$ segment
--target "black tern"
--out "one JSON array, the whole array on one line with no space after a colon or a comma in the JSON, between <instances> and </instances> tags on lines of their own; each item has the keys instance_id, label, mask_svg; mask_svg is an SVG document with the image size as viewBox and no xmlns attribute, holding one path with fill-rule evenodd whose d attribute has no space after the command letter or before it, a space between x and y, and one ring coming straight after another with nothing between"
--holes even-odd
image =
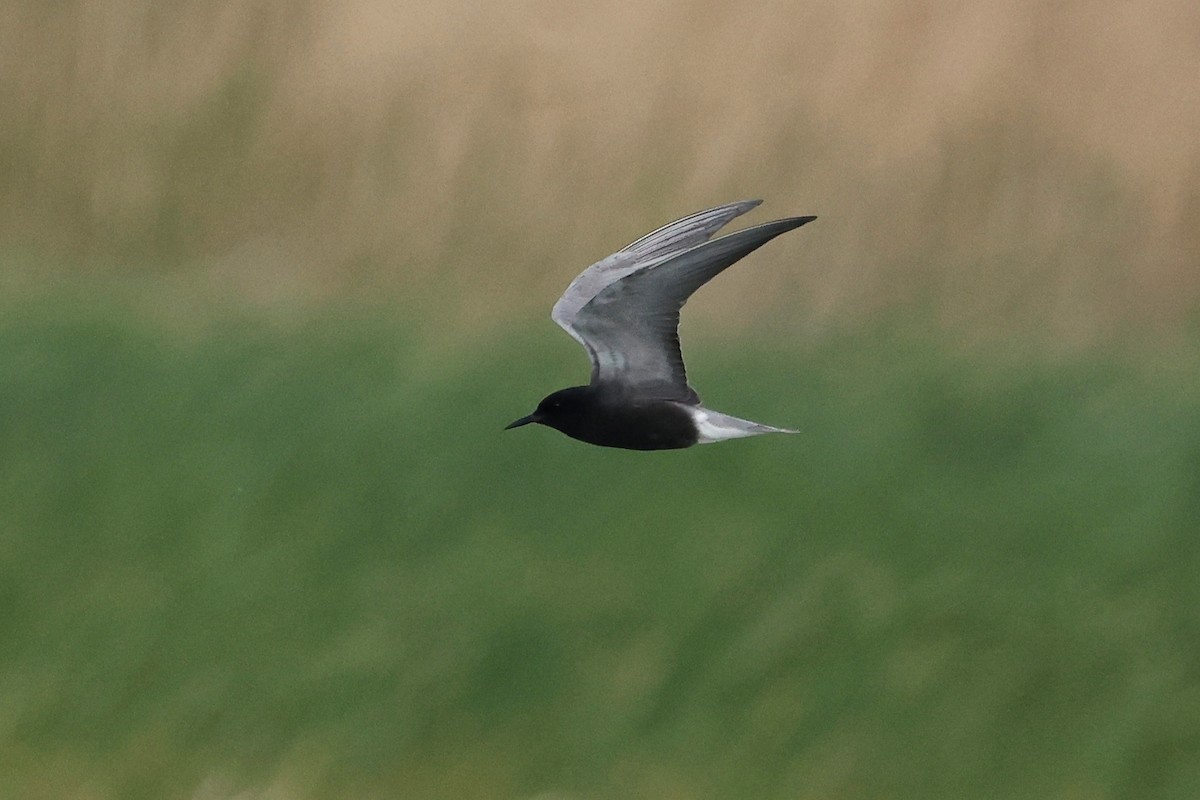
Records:
<instances>
[{"instance_id":1,"label":"black tern","mask_svg":"<svg viewBox=\"0 0 1200 800\"><path fill-rule=\"evenodd\" d=\"M553 308L551 318L586 349L592 364L590 385L565 388L543 398L534 412L511 423L506 430L536 422L556 429L568 436L594 445L637 450L679 449L698 444L770 433L792 433L796 431L759 424L704 408L696 391L688 384L678 337L679 312L690 296L717 274L779 235L816 219L813 215L773 221L710 240L714 233L733 219L759 205L762 200L747 200L701 211L659 228L584 270L570 284Z\"/></svg>"}]
</instances>

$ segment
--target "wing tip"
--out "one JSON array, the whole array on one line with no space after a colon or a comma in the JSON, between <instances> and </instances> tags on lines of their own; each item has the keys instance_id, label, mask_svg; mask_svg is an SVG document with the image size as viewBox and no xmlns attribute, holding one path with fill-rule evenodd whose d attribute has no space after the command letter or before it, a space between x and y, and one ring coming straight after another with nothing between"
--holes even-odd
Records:
<instances>
[{"instance_id":1,"label":"wing tip","mask_svg":"<svg viewBox=\"0 0 1200 800\"><path fill-rule=\"evenodd\" d=\"M789 217L763 224L774 228L780 233L796 229L809 223L817 219L816 215L807 215L805 216Z\"/></svg>"}]
</instances>

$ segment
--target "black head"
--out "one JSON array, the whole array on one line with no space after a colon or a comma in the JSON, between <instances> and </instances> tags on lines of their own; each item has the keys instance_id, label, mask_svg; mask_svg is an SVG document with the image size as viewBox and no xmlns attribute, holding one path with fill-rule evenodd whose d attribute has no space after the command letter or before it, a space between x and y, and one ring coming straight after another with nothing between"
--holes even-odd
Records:
<instances>
[{"instance_id":1,"label":"black head","mask_svg":"<svg viewBox=\"0 0 1200 800\"><path fill-rule=\"evenodd\" d=\"M578 420L588 414L595 402L594 389L589 386L579 386L558 390L541 400L534 412L511 423L505 429L509 429L533 423L543 424L560 430L571 429Z\"/></svg>"}]
</instances>

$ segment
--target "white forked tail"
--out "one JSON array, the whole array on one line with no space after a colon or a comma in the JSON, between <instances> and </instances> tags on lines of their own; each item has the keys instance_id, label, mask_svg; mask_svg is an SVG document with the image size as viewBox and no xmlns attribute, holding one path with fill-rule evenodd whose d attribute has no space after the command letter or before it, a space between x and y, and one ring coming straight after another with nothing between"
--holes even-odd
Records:
<instances>
[{"instance_id":1,"label":"white forked tail","mask_svg":"<svg viewBox=\"0 0 1200 800\"><path fill-rule=\"evenodd\" d=\"M691 414L697 429L699 444L712 443L735 438L741 438L770 433L799 433L795 430L769 426L738 418L698 406L688 406L688 410Z\"/></svg>"}]
</instances>

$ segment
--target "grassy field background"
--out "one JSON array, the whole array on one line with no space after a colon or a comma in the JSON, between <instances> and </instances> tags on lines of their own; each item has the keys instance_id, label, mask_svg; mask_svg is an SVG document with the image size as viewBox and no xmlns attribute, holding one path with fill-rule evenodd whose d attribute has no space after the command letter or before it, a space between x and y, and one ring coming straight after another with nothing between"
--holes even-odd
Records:
<instances>
[{"instance_id":1,"label":"grassy field background","mask_svg":"<svg viewBox=\"0 0 1200 800\"><path fill-rule=\"evenodd\" d=\"M0 798L187 798L191 800L418 797L562 800L756 798L1194 798L1200 795L1200 180L1200 10L1184 1L966 7L867 0L827 9L780 1L741 9L695 0L598 4L574 12L546 3L122 2L10 3L0 8L0 590ZM592 449L545 429L500 430L549 391L586 379L579 348L546 319L549 306L578 269L661 223L703 207L754 195L768 199L749 221L815 212L819 221L755 254L689 303L682 332L692 380L712 407L802 432L657 455Z\"/></svg>"},{"instance_id":2,"label":"grassy field background","mask_svg":"<svg viewBox=\"0 0 1200 800\"><path fill-rule=\"evenodd\" d=\"M0 792L9 797L1193 797L1200 785L1200 688L1196 529L1200 528L1200 353L1147 363L1127 355L1035 365L1000 351L983 366L912 331L879 330L801 350L760 344L748 359L733 343L710 342L694 371L716 406L801 428L802 436L647 456L576 446L549 430L500 431L540 389L579 367L573 353L536 364L523 355L545 332L510 333L486 352L458 353L449 367L422 355L412 329L391 319L333 313L282 333L254 319L227 319L220 332L182 343L117 309L68 306L11 314L0 329L6 431L2 465L4 740Z\"/></svg>"}]
</instances>

